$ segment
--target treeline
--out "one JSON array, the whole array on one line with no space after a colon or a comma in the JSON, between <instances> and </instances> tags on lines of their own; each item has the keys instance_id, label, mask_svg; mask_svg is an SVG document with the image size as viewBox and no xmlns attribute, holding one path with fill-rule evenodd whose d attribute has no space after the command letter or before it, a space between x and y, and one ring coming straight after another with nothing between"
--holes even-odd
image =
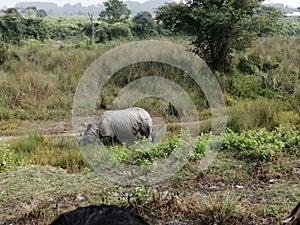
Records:
<instances>
[{"instance_id":1,"label":"treeline","mask_svg":"<svg viewBox=\"0 0 300 225\"><path fill-rule=\"evenodd\" d=\"M86 41L92 43L92 34L93 36L92 28L94 26L96 31L94 37L95 43L105 43L106 41L110 41L118 39L129 39L133 37L144 38L161 35L170 35L172 33L163 28L160 24L156 23L149 12L141 12L129 20L125 23L123 22L109 23L96 20L92 26L87 15L86 19L80 18L50 18L28 17L13 12L18 12L14 9L9 9L7 13L0 17L0 41L3 41L7 43L17 44L28 39L33 39L44 42L50 39L63 41L67 40L72 42L77 40L82 41Z\"/></svg>"},{"instance_id":2,"label":"treeline","mask_svg":"<svg viewBox=\"0 0 300 225\"><path fill-rule=\"evenodd\" d=\"M3 11L0 17L0 41L16 44L28 39L35 39L43 42L50 39L57 40L73 40L75 39L92 43L102 43L117 39L129 39L133 37L144 38L155 36L177 35L179 34L194 35L183 29L176 29L179 22L176 13L176 8L180 7L180 4L167 4L157 10L159 17L153 18L149 11L140 12L133 17L128 18L131 12L123 2L118 0L110 0L104 3L106 9L96 14L90 14L83 18L47 18L47 13L43 10L39 10L34 7L28 7L22 11L15 8L10 8ZM300 35L300 20L296 19L281 18L272 29L271 35ZM261 9L267 11L265 7ZM262 21L257 21L263 25ZM175 9L172 11L172 6ZM263 34L256 34L259 36Z\"/></svg>"}]
</instances>

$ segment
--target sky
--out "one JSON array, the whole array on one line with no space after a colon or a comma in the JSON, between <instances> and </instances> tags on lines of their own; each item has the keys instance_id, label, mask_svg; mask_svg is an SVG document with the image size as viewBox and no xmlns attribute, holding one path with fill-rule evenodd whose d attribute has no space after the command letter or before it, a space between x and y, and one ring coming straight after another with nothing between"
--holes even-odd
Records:
<instances>
[{"instance_id":1,"label":"sky","mask_svg":"<svg viewBox=\"0 0 300 225\"><path fill-rule=\"evenodd\" d=\"M106 0L1 0L0 3L0 8L2 8L5 6L10 7L14 7L17 2L31 2L35 1L44 2L51 2L55 3L60 6L62 6L65 4L69 3L73 5L79 2L81 2L82 5L86 6L95 4L96 5ZM300 7L300 0L267 0L264 2L274 2L281 3L287 5L289 5L296 8L296 7ZM142 3L146 1L147 0L133 0ZM175 0L179 2L181 0Z\"/></svg>"}]
</instances>

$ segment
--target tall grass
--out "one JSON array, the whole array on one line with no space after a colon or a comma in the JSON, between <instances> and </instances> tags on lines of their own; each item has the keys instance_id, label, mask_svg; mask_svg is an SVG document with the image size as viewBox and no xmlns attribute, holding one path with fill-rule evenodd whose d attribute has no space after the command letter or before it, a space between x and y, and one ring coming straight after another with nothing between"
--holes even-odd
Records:
<instances>
[{"instance_id":1,"label":"tall grass","mask_svg":"<svg viewBox=\"0 0 300 225\"><path fill-rule=\"evenodd\" d=\"M0 92L1 96L0 107L0 120L18 119L23 120L60 120L70 116L73 98L77 85L81 76L91 63L102 54L112 48L122 43L118 42L109 43L88 48L82 48L71 45L52 42L44 44L29 41L21 46L4 45L5 59L0 68ZM249 49L244 53L237 54L233 63L234 71L230 74L217 76L226 95L226 99L229 106L229 126L236 131L261 127L272 128L283 123L291 124L298 123L300 98L300 83L299 79L300 67L300 37L274 37L259 39L253 48ZM207 112L208 104L202 92L192 79L184 72L170 66L147 62L128 66L115 74L100 93L97 107L104 109L111 109L113 101L123 87L134 80L146 76L162 76L179 84L188 92L199 111L199 116L203 112ZM177 113L168 102L157 99L150 98L139 101L140 106L150 109L150 113L154 115L169 115L171 121ZM254 74L243 74L236 66L243 57L247 59L252 58L246 62L251 66L256 66L259 70L254 70ZM187 42L173 41L186 47ZM261 63L266 66L260 70ZM285 118L292 116L291 121Z\"/></svg>"},{"instance_id":2,"label":"tall grass","mask_svg":"<svg viewBox=\"0 0 300 225\"><path fill-rule=\"evenodd\" d=\"M76 142L74 138L66 137L44 137L35 133L33 133L26 136L14 140L10 140L6 148L10 153L12 155L7 155L5 159L8 158L12 163L13 161L13 166L24 165L48 165L64 169L69 172L79 172L88 167L82 155L77 146Z\"/></svg>"},{"instance_id":3,"label":"tall grass","mask_svg":"<svg viewBox=\"0 0 300 225\"><path fill-rule=\"evenodd\" d=\"M4 63L0 68L0 92L2 98L0 104L0 119L11 119L13 118L30 120L43 119L59 119L67 117L70 113L72 105L73 96L75 92L78 81L85 70L99 55L108 49L96 48L92 50L80 49L64 49L58 50L48 45L36 44L30 44L23 46L10 46L9 50L13 52L18 57L8 57Z\"/></svg>"}]
</instances>

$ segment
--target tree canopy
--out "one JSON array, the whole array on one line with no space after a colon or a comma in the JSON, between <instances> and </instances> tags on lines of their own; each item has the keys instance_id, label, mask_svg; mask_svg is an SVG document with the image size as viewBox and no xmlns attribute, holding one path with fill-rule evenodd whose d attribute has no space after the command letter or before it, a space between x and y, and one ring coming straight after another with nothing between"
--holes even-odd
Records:
<instances>
[{"instance_id":1,"label":"tree canopy","mask_svg":"<svg viewBox=\"0 0 300 225\"><path fill-rule=\"evenodd\" d=\"M204 59L213 70L221 71L225 71L229 69L232 55L235 51L241 51L250 46L252 42L256 37L258 33L270 32L272 23L281 15L275 10L264 10L258 11L260 4L263 0L246 0L242 1L238 0L187 0L186 3L173 3L167 4L157 9L156 20L163 22L165 28L180 32L184 32L194 36L192 43L194 52Z\"/></svg>"},{"instance_id":2,"label":"tree canopy","mask_svg":"<svg viewBox=\"0 0 300 225\"><path fill-rule=\"evenodd\" d=\"M132 28L133 32L136 36L143 37L149 36L154 29L154 21L153 21L151 13L147 11L143 11L143 12L136 13L138 14L132 18L133 27Z\"/></svg>"},{"instance_id":3,"label":"tree canopy","mask_svg":"<svg viewBox=\"0 0 300 225\"><path fill-rule=\"evenodd\" d=\"M102 11L99 16L100 16L100 20L102 20L108 23L112 24L118 22L124 22L124 20L128 19L131 12L128 8L126 4L123 3L123 1L117 0L109 0L105 2L104 1L105 10Z\"/></svg>"},{"instance_id":4,"label":"tree canopy","mask_svg":"<svg viewBox=\"0 0 300 225\"><path fill-rule=\"evenodd\" d=\"M8 9L3 11L4 15L0 17L0 39L6 42L17 43L24 39L29 39L31 38L43 41L49 38L49 34L50 30L47 24L43 19L34 17L24 17L19 13L17 9L13 8ZM32 8L29 9L32 10Z\"/></svg>"}]
</instances>

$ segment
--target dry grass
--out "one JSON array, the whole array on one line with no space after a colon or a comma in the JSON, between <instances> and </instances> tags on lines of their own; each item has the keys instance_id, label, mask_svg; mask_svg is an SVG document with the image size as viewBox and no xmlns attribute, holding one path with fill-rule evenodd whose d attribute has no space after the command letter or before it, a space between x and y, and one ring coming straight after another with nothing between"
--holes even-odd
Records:
<instances>
[{"instance_id":1,"label":"dry grass","mask_svg":"<svg viewBox=\"0 0 300 225\"><path fill-rule=\"evenodd\" d=\"M280 167L271 165L263 165L255 170L255 163L251 164L234 159L228 154L220 153L209 170L194 174L194 178L173 178L153 187L134 188L124 187L110 183L94 172L85 172L74 174L68 173L64 170L46 166L30 166L18 168L14 170L0 174L0 221L13 221L19 225L42 224L47 224L55 218L57 214L74 209L79 206L84 206L92 204L114 204L128 206L134 211L138 213L151 223L162 221L169 221L174 220L187 221L191 224L231 224L277 224L279 220L285 216L298 200L300 196L299 183L299 177L293 173L294 166L300 165L299 159L285 157L285 160L290 162L288 166ZM278 170L287 175L278 177ZM243 174L249 174L239 180L235 178L244 176Z\"/></svg>"}]
</instances>

